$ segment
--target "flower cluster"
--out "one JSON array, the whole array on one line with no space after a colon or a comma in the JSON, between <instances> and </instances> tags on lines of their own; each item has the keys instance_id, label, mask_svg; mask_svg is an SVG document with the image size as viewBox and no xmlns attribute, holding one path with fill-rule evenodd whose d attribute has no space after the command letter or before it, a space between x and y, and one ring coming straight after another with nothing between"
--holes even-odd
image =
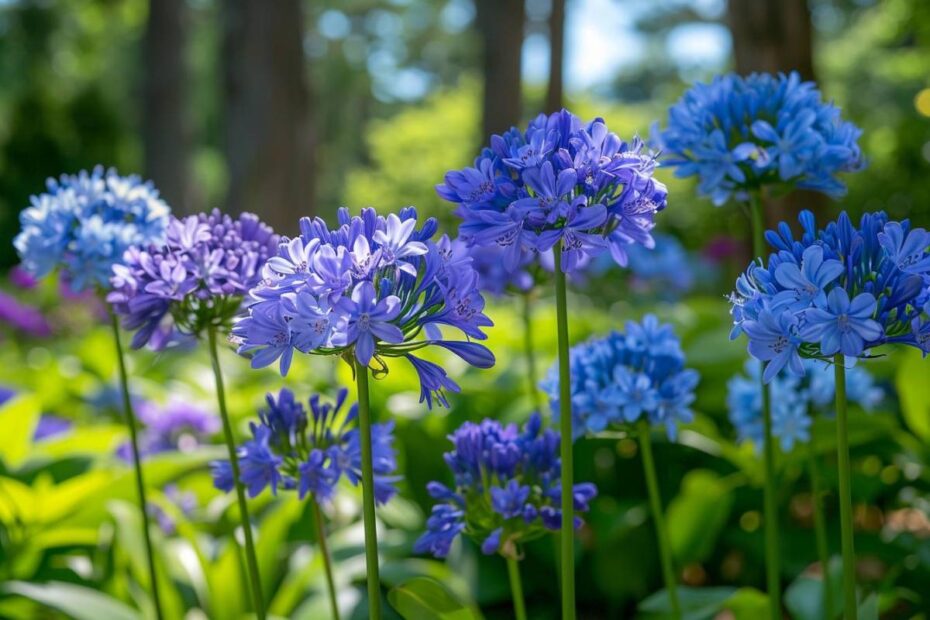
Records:
<instances>
[{"instance_id":1,"label":"flower cluster","mask_svg":"<svg viewBox=\"0 0 930 620\"><path fill-rule=\"evenodd\" d=\"M577 438L586 432L597 433L614 424L629 424L645 418L651 425L664 425L670 437L676 437L678 423L691 421L692 413L689 407L694 400L694 391L700 377L695 370L685 368L685 356L671 325L661 324L655 316L646 314L641 323L627 321L625 333L615 331L602 338L595 338L570 349L573 429ZM559 375L557 366L553 366L540 387L548 394L554 412L559 412Z\"/></svg>"},{"instance_id":2,"label":"flower cluster","mask_svg":"<svg viewBox=\"0 0 930 620\"><path fill-rule=\"evenodd\" d=\"M143 426L139 440L139 449L142 456L174 451L191 452L209 441L220 429L220 420L215 414L181 399L173 399L163 406L144 400L136 406L138 417ZM124 460L131 461L133 456L128 442L118 446L117 455Z\"/></svg>"},{"instance_id":3,"label":"flower cluster","mask_svg":"<svg viewBox=\"0 0 930 620\"><path fill-rule=\"evenodd\" d=\"M772 434L779 439L783 449L789 451L798 443L807 443L809 439L813 413L832 411L832 405L835 395L835 373L831 365L818 360L804 360L804 373L801 377L782 372L771 382ZM730 421L736 429L739 441L749 441L760 448L763 444L762 395L760 380L761 366L758 360L750 359L745 366L746 374L734 376L728 383L727 401ZM868 411L873 410L881 401L884 395L882 389L875 385L873 376L860 366L847 369L846 378L847 399Z\"/></svg>"},{"instance_id":4,"label":"flower cluster","mask_svg":"<svg viewBox=\"0 0 930 620\"><path fill-rule=\"evenodd\" d=\"M669 111L668 127L663 130L653 127L653 144L671 157L665 163L678 167L675 174L680 177L699 176L699 193L711 198L716 205L721 205L731 198L746 200L748 191L766 185L783 185L818 191L834 196L843 195L846 187L837 178L837 173L858 171L865 165L857 141L862 131L851 123L842 120L837 106L823 102L814 82L802 82L796 71L787 75L753 74L747 77L730 74L715 77L710 84L696 83Z\"/></svg>"},{"instance_id":5,"label":"flower cluster","mask_svg":"<svg viewBox=\"0 0 930 620\"><path fill-rule=\"evenodd\" d=\"M121 177L114 169L106 170L99 166L90 173L83 171L76 175L64 175L58 180L48 179L47 192L31 198L31 206L20 213L22 230L16 238L14 244L27 271L39 278L58 268L75 292L96 287L108 288L112 267L130 246L161 242L169 219L170 209L159 197L155 187L135 176Z\"/></svg>"},{"instance_id":6,"label":"flower cluster","mask_svg":"<svg viewBox=\"0 0 930 620\"><path fill-rule=\"evenodd\" d=\"M48 321L39 309L20 301L15 297L0 290L0 335L5 331L4 327L9 327L11 332L25 335L29 337L44 338L51 335L52 329Z\"/></svg>"},{"instance_id":7,"label":"flower cluster","mask_svg":"<svg viewBox=\"0 0 930 620\"><path fill-rule=\"evenodd\" d=\"M308 400L310 415L289 389L282 389L277 397L267 394L267 408L259 412L259 424L251 423L252 439L240 446L237 453L240 469L240 478L250 497L255 497L269 486L275 495L279 488L296 489L301 500L309 493L318 501L328 501L333 497L338 482L344 477L357 487L361 480L361 452L359 432L356 426L358 406L354 404L341 414L348 392L344 389L340 390L334 403L324 402L315 394ZM395 484L400 478L394 475L397 465L393 442L393 422L371 425L375 500L385 504L397 491ZM217 461L212 464L214 485L227 493L235 487L230 461Z\"/></svg>"},{"instance_id":8,"label":"flower cluster","mask_svg":"<svg viewBox=\"0 0 930 620\"><path fill-rule=\"evenodd\" d=\"M427 530L415 544L415 551L445 558L456 536L464 534L480 542L482 551L489 555L498 552L508 557L519 557L518 546L561 528L561 463L559 457L559 435L550 429L543 429L540 415L534 414L521 432L514 424L504 426L494 420L486 419L478 424L467 421L449 437L455 448L443 456L453 474L454 484L451 488L437 481L428 485L429 494L441 503L434 506L427 522ZM598 491L591 482L572 486L575 512L585 512ZM575 527L581 527L581 520L575 516Z\"/></svg>"},{"instance_id":9,"label":"flower cluster","mask_svg":"<svg viewBox=\"0 0 930 620\"><path fill-rule=\"evenodd\" d=\"M447 173L437 191L442 198L460 205L456 213L463 219L459 232L467 244L497 248L500 259L507 270L513 271L536 253L553 249L561 242L561 267L566 274L576 270L585 260L608 250L619 264L626 265L626 246L637 243L651 247L655 214L666 207L667 192L664 185L652 178L657 162L639 138L628 143L609 131L604 121L598 118L586 124L565 109L549 116L541 115L531 122L525 133L513 128L504 134L491 136L490 145L476 159L473 167Z\"/></svg>"},{"instance_id":10,"label":"flower cluster","mask_svg":"<svg viewBox=\"0 0 930 620\"><path fill-rule=\"evenodd\" d=\"M279 237L254 214L243 213L236 220L215 210L209 214L194 215L181 219L171 218L164 244L128 248L121 262L114 265L111 281L113 289L107 298L127 329L136 331L131 344L135 349L149 344L156 349L162 349L180 335L198 335L209 326L225 327L239 311L246 292L261 280L261 269L267 259L276 253Z\"/></svg>"},{"instance_id":11,"label":"flower cluster","mask_svg":"<svg viewBox=\"0 0 930 620\"><path fill-rule=\"evenodd\" d=\"M456 328L469 339L486 339L481 329L492 324L483 311L485 302L478 288L478 278L464 247L443 236L433 242L438 224L431 217L417 230L417 211L411 207L383 218L372 209L363 209L360 216L351 217L346 209L339 210L339 228L330 231L320 218L300 220L301 236L281 242L277 255L268 260L263 270L264 280L252 290L248 316L239 319L233 331L240 353L252 352L252 367L264 367L278 360L282 375L287 373L295 350L307 354L341 355L368 367L374 359L376 372L386 372L385 357L404 357L415 367L422 385L421 402L447 404L444 391L459 389L440 366L412 354L431 345L443 347L473 365L487 369L495 360L488 348L471 341L447 340L441 327Z\"/></svg>"},{"instance_id":12,"label":"flower cluster","mask_svg":"<svg viewBox=\"0 0 930 620\"><path fill-rule=\"evenodd\" d=\"M661 297L674 299L692 290L699 275L699 269L706 266L705 262L699 257L688 252L677 238L668 234L656 235L656 248L650 249L640 246L632 246L629 251L629 268L631 275L631 288L638 292L649 292Z\"/></svg>"},{"instance_id":13,"label":"flower cluster","mask_svg":"<svg viewBox=\"0 0 930 620\"><path fill-rule=\"evenodd\" d=\"M765 237L776 250L765 263L753 263L737 280L736 291L731 297L734 326L732 338L744 332L749 338L749 354L767 364L763 378L769 383L785 366L798 376L805 374L800 358L825 358L838 354L853 358L867 356L871 349L887 343L906 344L930 353L930 233L921 228L912 228L908 221L890 222L884 213L865 214L857 228L845 213L822 229L817 229L813 215L805 210L799 217L803 231L801 238L796 240L787 224L782 223L777 231L769 231Z\"/></svg>"}]
</instances>

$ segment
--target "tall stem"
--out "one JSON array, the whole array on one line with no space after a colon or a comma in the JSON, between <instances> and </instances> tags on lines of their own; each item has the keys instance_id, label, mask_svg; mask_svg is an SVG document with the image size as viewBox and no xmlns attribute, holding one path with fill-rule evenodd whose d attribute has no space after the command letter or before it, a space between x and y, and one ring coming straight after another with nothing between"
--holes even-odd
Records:
<instances>
[{"instance_id":1,"label":"tall stem","mask_svg":"<svg viewBox=\"0 0 930 620\"><path fill-rule=\"evenodd\" d=\"M555 263L554 267L556 296L560 402L561 502L562 521L561 526L561 560L562 620L575 620L574 537L573 474L573 441L571 399L570 369L566 277L561 268L561 243L554 250Z\"/></svg>"},{"instance_id":2,"label":"tall stem","mask_svg":"<svg viewBox=\"0 0 930 620\"><path fill-rule=\"evenodd\" d=\"M227 409L224 386L218 353L216 328L211 326L207 329L212 366L215 380L217 399L222 421L225 441L233 476L242 526L245 540L245 554L254 610L259 620L265 620L265 612L258 565L252 533L252 529L244 486L241 481L239 464L234 436Z\"/></svg>"},{"instance_id":3,"label":"tall stem","mask_svg":"<svg viewBox=\"0 0 930 620\"><path fill-rule=\"evenodd\" d=\"M780 597L781 593L778 545L777 498L776 493L774 455L775 449L772 431L771 398L769 386L762 381L761 387L762 397L764 482L764 526L765 548L766 578L771 620L779 620L781 616ZM764 206L761 191L750 192L750 210L753 232L753 256L764 258L765 252L764 225ZM764 362L760 378L764 371Z\"/></svg>"},{"instance_id":4,"label":"tall stem","mask_svg":"<svg viewBox=\"0 0 930 620\"><path fill-rule=\"evenodd\" d=\"M845 359L843 355L838 353L834 358L835 379L837 438L840 508L841 541L843 576L844 619L855 620L857 616L853 527L850 463L848 436Z\"/></svg>"},{"instance_id":5,"label":"tall stem","mask_svg":"<svg viewBox=\"0 0 930 620\"><path fill-rule=\"evenodd\" d=\"M159 620L163 618L156 568L150 531L149 515L147 509L147 499L140 454L136 421L128 384L128 374L121 342L119 323L116 315L111 312L111 320L118 364L121 392L126 423L129 429L135 476L135 481L139 498L139 506L142 520L143 536L146 549L146 556L152 595L156 616Z\"/></svg>"},{"instance_id":6,"label":"tall stem","mask_svg":"<svg viewBox=\"0 0 930 620\"><path fill-rule=\"evenodd\" d=\"M533 334L532 315L532 290L522 294L522 315L524 342L524 353L527 366L527 376L529 393L534 409L541 413L542 405L539 394L538 375Z\"/></svg>"},{"instance_id":7,"label":"tall stem","mask_svg":"<svg viewBox=\"0 0 930 620\"><path fill-rule=\"evenodd\" d=\"M826 530L826 522L824 516L820 472L816 454L812 446L809 446L808 465L811 488L815 535L818 558L823 575L823 610L827 619L834 620L835 616L833 608L832 591L829 576L829 554Z\"/></svg>"},{"instance_id":8,"label":"tall stem","mask_svg":"<svg viewBox=\"0 0 930 620\"><path fill-rule=\"evenodd\" d=\"M519 570L519 563L513 558L507 556L506 560L510 582L514 609L514 616L516 620L526 620L527 618L521 578Z\"/></svg>"},{"instance_id":9,"label":"tall stem","mask_svg":"<svg viewBox=\"0 0 930 620\"><path fill-rule=\"evenodd\" d=\"M369 616L370 620L378 620L381 616L381 600L374 492L374 482L371 431L371 423L368 380L368 368L360 363L356 362L356 376L358 396L358 419L362 465L363 518L365 538Z\"/></svg>"},{"instance_id":10,"label":"tall stem","mask_svg":"<svg viewBox=\"0 0 930 620\"><path fill-rule=\"evenodd\" d=\"M670 541L662 507L651 441L651 431L648 421L642 419L638 424L644 472L649 496L650 508L655 526L659 547L664 581L671 605L672 618L678 620L682 617Z\"/></svg>"},{"instance_id":11,"label":"tall stem","mask_svg":"<svg viewBox=\"0 0 930 620\"><path fill-rule=\"evenodd\" d=\"M317 533L318 545L323 558L324 568L330 602L332 620L340 620L337 596L333 574L332 562L328 547L325 525L321 511L315 497L312 497L310 502L313 517Z\"/></svg>"}]
</instances>

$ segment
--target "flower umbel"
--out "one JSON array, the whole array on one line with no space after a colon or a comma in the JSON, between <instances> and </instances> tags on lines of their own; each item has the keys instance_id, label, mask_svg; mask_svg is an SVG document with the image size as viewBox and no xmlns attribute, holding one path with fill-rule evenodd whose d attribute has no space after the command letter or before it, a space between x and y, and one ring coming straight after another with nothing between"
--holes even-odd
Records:
<instances>
[{"instance_id":1,"label":"flower umbel","mask_svg":"<svg viewBox=\"0 0 930 620\"><path fill-rule=\"evenodd\" d=\"M930 235L924 229L911 227L909 221L891 222L883 211L864 215L856 227L845 213L822 229L817 229L812 213L804 211L799 218L804 234L796 240L787 224L782 223L777 231L769 231L765 237L775 250L766 263L752 263L739 279L731 299L734 324L733 337L746 333L750 355L767 363L763 379L769 383L786 367L797 376L804 375L801 358L827 359L838 353L850 358L868 357L872 350L885 344L903 344L918 348L925 354L930 352L926 335L930 329L930 317L927 306L930 290Z\"/></svg>"},{"instance_id":2,"label":"flower umbel","mask_svg":"<svg viewBox=\"0 0 930 620\"><path fill-rule=\"evenodd\" d=\"M487 348L470 340L487 338L481 329L492 324L484 312L484 300L478 289L478 277L463 246L445 237L433 240L438 224L430 218L417 229L417 211L407 207L383 218L372 209L363 209L360 216L350 216L347 209L339 210L339 227L331 231L321 219L301 219L301 237L281 242L277 254L264 265L262 282L251 290L248 315L237 321L233 333L241 354L251 353L253 367L263 367L278 361L282 376L287 373L295 350L306 354L338 355L383 373L387 371L387 358L405 358L413 363L425 388L422 400L446 404L445 390L457 391L457 386L443 374L439 381L432 364L420 363L413 353L431 346L443 347L476 367L489 368L495 360ZM450 340L442 328L452 328L464 334L467 340Z\"/></svg>"},{"instance_id":3,"label":"flower umbel","mask_svg":"<svg viewBox=\"0 0 930 620\"><path fill-rule=\"evenodd\" d=\"M276 494L279 487L297 491L301 500L309 494L317 501L331 501L339 482L344 478L357 487L361 480L361 453L357 427L357 404L344 409L348 390L340 389L334 402L327 402L315 393L308 401L309 410L287 389L282 389L277 396L267 394L267 407L259 412L259 422L250 424L253 438L239 447L238 454L242 481L253 498L269 487ZM394 475L397 465L393 442L393 422L371 425L376 502L385 503L397 492L395 484L400 478ZM214 485L227 493L234 487L229 461L217 461L212 464Z\"/></svg>"},{"instance_id":4,"label":"flower umbel","mask_svg":"<svg viewBox=\"0 0 930 620\"><path fill-rule=\"evenodd\" d=\"M489 418L479 423L466 422L449 437L455 448L443 456L453 475L454 483L451 487L432 481L427 487L431 496L440 502L434 506L426 530L413 547L417 553L430 553L437 557L445 557L458 534L464 534L479 543L483 553L490 555L496 553L513 558L520 558L519 546L561 528L561 489L558 433L543 428L540 415L534 414L521 431L513 424L505 426ZM580 483L573 486L575 511L585 512L598 491L592 483ZM583 523L576 516L575 528Z\"/></svg>"},{"instance_id":5,"label":"flower umbel","mask_svg":"<svg viewBox=\"0 0 930 620\"><path fill-rule=\"evenodd\" d=\"M31 205L19 214L22 230L13 242L25 268L33 276L41 277L57 269L75 292L97 287L108 289L112 267L129 247L160 242L164 237L169 218L170 210L151 183L142 181L138 176L121 176L113 169L105 170L99 165L90 173L83 171L75 175L66 175L47 181L47 192L31 198Z\"/></svg>"},{"instance_id":6,"label":"flower umbel","mask_svg":"<svg viewBox=\"0 0 930 620\"><path fill-rule=\"evenodd\" d=\"M471 246L494 248L505 271L517 272L538 253L553 250L561 241L562 269L567 273L582 268L593 257L608 251L619 264L627 265L626 247L635 243L653 247L650 232L654 226L655 214L666 206L667 193L664 185L652 178L657 162L638 137L627 143L609 131L603 119L598 118L586 124L566 110L549 115L541 115L532 121L525 132L513 128L504 134L491 136L490 145L476 159L473 167L447 173L443 184L436 186L441 198L460 205L456 212L463 220L460 229L461 238Z\"/></svg>"},{"instance_id":7,"label":"flower umbel","mask_svg":"<svg viewBox=\"0 0 930 620\"><path fill-rule=\"evenodd\" d=\"M839 196L845 193L845 186L837 177L838 173L859 171L865 165L857 141L862 132L859 128L841 118L839 109L831 103L824 103L814 82L803 82L796 72L776 75L755 73L747 77L730 74L715 77L710 84L697 83L670 108L667 128L660 130L657 123L653 128L652 141L668 158L665 163L677 167L676 177L699 176L699 193L711 198L718 207L732 198L745 202L749 192L764 186L784 186L819 191L831 196Z\"/></svg>"},{"instance_id":8,"label":"flower umbel","mask_svg":"<svg viewBox=\"0 0 930 620\"><path fill-rule=\"evenodd\" d=\"M613 332L605 337L592 339L570 349L572 376L572 402L573 428L576 438L587 432L596 433L605 430L608 426L633 423L645 418L653 425L663 425L672 438L676 435L678 423L692 420L690 407L699 378L697 371L685 368L685 357L679 342L670 325L660 323L654 315L646 315L640 323L630 321L626 325L626 332ZM559 412L559 382L558 367L553 367L540 387L549 395L553 411Z\"/></svg>"},{"instance_id":9,"label":"flower umbel","mask_svg":"<svg viewBox=\"0 0 930 620\"><path fill-rule=\"evenodd\" d=\"M253 214L243 213L236 220L215 210L211 213L190 216L180 220L172 217L164 244L129 248L120 263L113 266L112 289L107 298L127 329L136 330L131 346L138 348L148 344L158 351L182 336L199 336L209 325L227 330L232 319L240 310L244 296L261 278L261 269L267 259L276 252L279 238Z\"/></svg>"}]
</instances>

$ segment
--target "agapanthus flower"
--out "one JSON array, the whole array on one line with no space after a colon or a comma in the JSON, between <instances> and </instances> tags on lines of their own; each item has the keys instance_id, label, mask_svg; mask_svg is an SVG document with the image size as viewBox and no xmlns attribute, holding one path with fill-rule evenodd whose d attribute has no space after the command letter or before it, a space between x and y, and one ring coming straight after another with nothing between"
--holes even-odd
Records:
<instances>
[{"instance_id":1,"label":"agapanthus flower","mask_svg":"<svg viewBox=\"0 0 930 620\"><path fill-rule=\"evenodd\" d=\"M640 323L627 321L625 333L613 331L605 337L593 338L572 348L570 354L572 373L571 398L574 434L576 438L586 433L597 433L612 425L632 424L643 418L651 424L664 426L670 436L676 437L678 423L690 422L693 416L690 409L699 377L697 371L685 368L685 356L671 325L660 323L654 315L646 315ZM541 387L548 394L554 413L559 411L559 374L557 365L551 368Z\"/></svg>"},{"instance_id":2,"label":"agapanthus flower","mask_svg":"<svg viewBox=\"0 0 930 620\"><path fill-rule=\"evenodd\" d=\"M750 355L767 363L763 378L768 383L785 367L798 376L804 375L802 358L826 359L838 354L851 358L868 357L873 349L885 344L904 344L918 348L926 355L930 350L927 334L930 330L930 316L927 306L930 295L930 233L921 228L913 228L908 221L890 222L885 213L864 214L857 228L845 213L822 229L817 228L812 214L805 210L799 217L804 233L796 240L787 224L782 223L777 231L769 231L765 236L774 249L767 262L754 262L739 278L731 298L734 323L733 337L746 333Z\"/></svg>"},{"instance_id":3,"label":"agapanthus flower","mask_svg":"<svg viewBox=\"0 0 930 620\"><path fill-rule=\"evenodd\" d=\"M534 413L521 432L515 424L505 425L487 418L480 423L466 422L449 437L454 447L443 456L453 475L453 485L433 481L426 488L437 502L427 522L427 530L415 544L414 551L445 558L456 536L463 534L475 540L485 554L499 553L507 557L518 558L520 545L561 529L561 464L559 456L559 435L553 430L544 428L540 416ZM595 485L587 482L572 486L575 512L585 512L597 492ZM582 526L581 519L575 516L575 528Z\"/></svg>"},{"instance_id":4,"label":"agapanthus flower","mask_svg":"<svg viewBox=\"0 0 930 620\"><path fill-rule=\"evenodd\" d=\"M121 261L113 266L112 289L107 298L127 329L136 331L131 346L138 348L148 344L158 350L184 336L197 336L209 326L226 329L240 309L246 293L262 279L261 269L267 259L276 253L279 237L254 214L244 213L234 219L215 210L208 214L193 215L183 219L171 218L164 243L129 247Z\"/></svg>"},{"instance_id":5,"label":"agapanthus flower","mask_svg":"<svg viewBox=\"0 0 930 620\"><path fill-rule=\"evenodd\" d=\"M301 499L310 494L316 501L332 500L340 480L345 479L357 487L361 481L361 453L357 423L357 404L344 408L348 392L341 388L334 402L326 402L316 393L308 399L309 410L285 387L277 396L267 394L267 407L259 411L259 421L250 424L252 439L238 447L241 480L251 498L268 488L276 495L279 488L296 491ZM397 493L396 483L401 479L394 474L397 467L392 421L371 426L375 501L385 503ZM234 483L229 460L212 463L214 486L226 492L232 491Z\"/></svg>"},{"instance_id":6,"label":"agapanthus flower","mask_svg":"<svg viewBox=\"0 0 930 620\"><path fill-rule=\"evenodd\" d=\"M459 234L468 245L494 248L505 270L514 271L530 256L560 247L562 270L568 274L586 264L591 258L608 251L617 263L627 265L627 246L632 244L653 245L651 234L656 213L666 207L666 187L652 177L657 161L638 137L627 143L609 131L603 119L597 118L587 124L566 110L549 115L541 115L532 121L524 133L514 128L503 134L491 136L490 145L476 159L473 167L447 173L443 184L436 186L441 198L460 205L456 212L463 220Z\"/></svg>"},{"instance_id":7,"label":"agapanthus flower","mask_svg":"<svg viewBox=\"0 0 930 620\"><path fill-rule=\"evenodd\" d=\"M139 452L143 456L175 451L182 452L193 452L200 446L209 443L211 439L220 429L220 420L216 414L192 403L176 398L163 405L143 400L135 406L142 427L139 436ZM129 442L119 446L117 453L123 460L132 461L132 454Z\"/></svg>"},{"instance_id":8,"label":"agapanthus flower","mask_svg":"<svg viewBox=\"0 0 930 620\"><path fill-rule=\"evenodd\" d=\"M17 299L13 296L0 290L0 331L5 325L15 333L37 338L42 338L50 336L52 331L51 326L40 310Z\"/></svg>"},{"instance_id":9,"label":"agapanthus flower","mask_svg":"<svg viewBox=\"0 0 930 620\"><path fill-rule=\"evenodd\" d=\"M193 492L181 490L176 484L172 483L165 486L163 490L164 499L171 505L169 510L156 503L149 503L148 512L155 520L162 532L167 536L174 536L177 532L177 521L174 514L178 513L186 518L190 518L193 514L197 507L197 497Z\"/></svg>"},{"instance_id":10,"label":"agapanthus flower","mask_svg":"<svg viewBox=\"0 0 930 620\"><path fill-rule=\"evenodd\" d=\"M705 261L700 257L688 252L677 238L668 234L657 234L655 247L650 249L640 245L631 246L629 250L629 267L631 275L631 288L638 291L648 291L665 299L675 298L692 290L700 274L701 267L707 268Z\"/></svg>"},{"instance_id":11,"label":"agapanthus flower","mask_svg":"<svg viewBox=\"0 0 930 620\"><path fill-rule=\"evenodd\" d=\"M857 141L862 130L842 118L838 107L823 100L814 82L803 82L796 72L776 75L755 73L747 77L730 74L715 77L709 84L697 83L669 109L668 127L660 131L657 123L653 128L652 143L668 157L663 163L677 167L676 177L699 176L699 193L711 198L718 207L732 198L745 202L750 191L766 186L794 187L822 192L833 197L845 194L845 186L837 177L838 173L859 171L865 164Z\"/></svg>"},{"instance_id":12,"label":"agapanthus flower","mask_svg":"<svg viewBox=\"0 0 930 620\"><path fill-rule=\"evenodd\" d=\"M417 211L411 207L383 218L369 207L353 218L346 209L339 209L339 227L331 231L321 218L300 220L301 236L282 240L277 253L263 267L263 281L251 290L248 315L237 321L233 333L241 354L251 354L253 367L264 367L278 361L282 376L288 373L294 351L320 355L339 355L382 373L387 370L386 359L402 357L414 362L416 352L431 346L443 347L475 366L487 369L495 360L487 348L471 340L487 338L481 329L492 324L483 311L485 302L478 288L478 276L464 247L445 236L433 240L438 224L431 217L417 229ZM446 405L445 389L458 390L451 380L438 381L430 365L413 362L423 386L430 386L421 399ZM444 327L460 331L468 340L452 340Z\"/></svg>"},{"instance_id":13,"label":"agapanthus flower","mask_svg":"<svg viewBox=\"0 0 930 620\"><path fill-rule=\"evenodd\" d=\"M835 391L835 373L832 365L819 360L808 359L803 362L804 375L800 376L785 372L778 374L770 384L771 398L772 432L785 451L791 451L796 444L809 442L813 415L831 415ZM737 432L738 440L751 442L760 450L763 444L762 391L760 380L761 366L759 360L751 359L745 364L745 374L733 376L728 383L727 402L730 420ZM859 365L848 369L846 373L846 386L848 402L857 404L867 411L871 411L880 403L884 396L883 390L877 386L871 374Z\"/></svg>"},{"instance_id":14,"label":"agapanthus flower","mask_svg":"<svg viewBox=\"0 0 930 620\"><path fill-rule=\"evenodd\" d=\"M47 192L31 198L31 205L19 214L22 230L13 242L25 268L32 275L41 278L57 268L75 292L97 287L108 289L112 266L119 261L128 247L160 242L164 237L171 209L159 198L158 192L150 182L144 182L137 176L122 177L113 169L105 170L99 165L90 173L83 171L75 175L67 175L47 181Z\"/></svg>"},{"instance_id":15,"label":"agapanthus flower","mask_svg":"<svg viewBox=\"0 0 930 620\"><path fill-rule=\"evenodd\" d=\"M72 421L68 419L49 414L42 414L37 422L33 435L33 441L41 441L53 438L67 433L72 429L74 425ZM0 405L4 400L0 392Z\"/></svg>"}]
</instances>

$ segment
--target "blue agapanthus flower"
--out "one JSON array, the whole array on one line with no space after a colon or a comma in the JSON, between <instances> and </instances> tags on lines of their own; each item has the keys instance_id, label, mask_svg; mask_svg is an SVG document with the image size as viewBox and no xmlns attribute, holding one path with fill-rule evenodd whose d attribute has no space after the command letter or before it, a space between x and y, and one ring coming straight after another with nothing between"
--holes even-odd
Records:
<instances>
[{"instance_id":1,"label":"blue agapanthus flower","mask_svg":"<svg viewBox=\"0 0 930 620\"><path fill-rule=\"evenodd\" d=\"M655 316L646 314L641 323L627 322L625 333L614 331L605 337L594 338L570 349L573 428L576 438L586 433L597 433L612 425L630 424L645 418L651 425L663 425L671 437L676 437L678 423L691 421L693 416L690 406L695 399L694 391L700 379L697 371L685 368L685 356L671 325L661 324ZM551 368L541 387L548 394L554 413L559 411L559 374L557 365Z\"/></svg>"},{"instance_id":2,"label":"blue agapanthus flower","mask_svg":"<svg viewBox=\"0 0 930 620\"><path fill-rule=\"evenodd\" d=\"M862 131L852 123L842 120L839 108L822 100L821 94L813 82L803 82L796 71L786 75L754 74L746 77L730 74L715 77L710 84L697 83L669 109L668 127L660 131L657 124L653 127L652 143L669 158L663 163L677 167L676 177L699 176L699 193L711 198L718 207L732 198L747 201L749 191L765 186L787 186L819 191L831 196L839 196L845 193L845 186L837 177L838 173L858 171L864 167L863 157L857 141Z\"/></svg>"},{"instance_id":3,"label":"blue agapanthus flower","mask_svg":"<svg viewBox=\"0 0 930 620\"><path fill-rule=\"evenodd\" d=\"M523 133L514 127L502 135L495 135L470 168L449 172L437 190L441 198L460 205L456 213L463 219L459 234L469 245L495 248L500 261L507 270L514 271L534 253L552 250L561 241L561 269L568 274L584 265L591 258L609 250L616 263L627 265L626 247L636 243L651 246L655 214L666 207L666 187L652 177L657 161L638 137L627 143L609 131L603 119L598 118L586 124L566 109L548 116L540 114Z\"/></svg>"},{"instance_id":4,"label":"blue agapanthus flower","mask_svg":"<svg viewBox=\"0 0 930 620\"><path fill-rule=\"evenodd\" d=\"M731 300L735 326L731 337L744 333L748 336L748 350L753 357L767 363L763 379L769 383L785 367L798 377L804 374L801 358L829 358L839 353L850 359L868 356L871 350L884 344L904 344L918 348L926 355L930 350L930 315L927 307L930 296L930 233L921 228L913 228L908 221L893 222L882 212L864 215L857 228L845 213L822 229L817 229L813 215L805 210L799 217L804 233L796 240L787 224L782 223L777 231L767 231L766 238L775 250L766 263L755 262L738 278Z\"/></svg>"},{"instance_id":5,"label":"blue agapanthus flower","mask_svg":"<svg viewBox=\"0 0 930 620\"><path fill-rule=\"evenodd\" d=\"M561 528L561 464L559 456L559 435L553 430L543 428L541 417L535 413L521 431L513 424L505 426L494 420L486 419L480 423L466 422L449 437L455 448L443 456L453 475L454 482L451 487L439 482L431 482L427 488L431 496L440 502L434 506L427 522L427 530L415 544L414 551L445 558L456 536L463 534L477 541L485 554L499 553L507 557L520 558L519 546ZM587 482L573 485L574 512L585 512L597 492L595 485ZM582 521L575 516L575 528L581 527Z\"/></svg>"},{"instance_id":6,"label":"blue agapanthus flower","mask_svg":"<svg viewBox=\"0 0 930 620\"><path fill-rule=\"evenodd\" d=\"M771 381L772 431L785 451L791 451L796 444L810 442L810 429L814 414L830 414L835 396L835 373L832 365L819 360L808 359L803 362L804 373L801 377L783 371ZM734 376L728 383L727 402L730 420L736 430L740 441L749 441L760 449L763 443L762 396L760 381L761 367L759 360L751 359L746 363L745 374ZM883 399L884 391L876 385L871 374L859 365L847 370L846 377L847 399L871 412Z\"/></svg>"},{"instance_id":7,"label":"blue agapanthus flower","mask_svg":"<svg viewBox=\"0 0 930 620\"><path fill-rule=\"evenodd\" d=\"M357 404L344 409L348 391L341 388L334 402L326 402L316 393L308 400L309 410L287 389L282 389L277 396L267 394L267 407L259 412L259 422L250 424L252 439L241 445L238 450L241 481L252 498L269 488L275 495L279 488L297 491L301 500L309 494L317 501L332 500L340 480L345 479L357 487L361 481L361 451L357 426ZM397 465L393 441L393 422L371 425L375 501L385 503L397 493L396 483L401 479L395 473ZM228 460L212 462L214 485L227 493L234 488L233 474Z\"/></svg>"},{"instance_id":8,"label":"blue agapanthus flower","mask_svg":"<svg viewBox=\"0 0 930 620\"><path fill-rule=\"evenodd\" d=\"M346 209L339 210L339 228L331 231L322 219L301 219L301 236L282 241L276 256L269 259L263 270L264 280L251 290L248 315L237 321L233 334L241 353L252 354L252 367L264 367L278 361L282 376L288 372L294 351L319 355L339 355L384 373L387 369L386 358L404 357L416 367L423 389L421 402L446 404L445 390L459 391L440 366L414 356L417 351L434 345L445 348L476 367L489 368L495 361L489 349L471 340L487 338L482 329L493 324L483 312L485 302L478 288L478 276L464 247L443 236L433 241L438 225L432 217L417 228L417 211L410 207L384 217L369 208L353 218ZM451 340L442 328L454 328L469 340Z\"/></svg>"},{"instance_id":9,"label":"blue agapanthus flower","mask_svg":"<svg viewBox=\"0 0 930 620\"><path fill-rule=\"evenodd\" d=\"M136 330L131 344L136 349L147 344L158 351L182 336L199 336L209 325L227 330L233 317L239 313L245 294L262 279L261 270L266 260L277 252L279 237L253 213L243 213L236 220L215 210L208 214L193 215L182 219L172 218L164 242L143 247L131 246L120 262L113 266L112 289L107 298L126 329Z\"/></svg>"},{"instance_id":10,"label":"blue agapanthus flower","mask_svg":"<svg viewBox=\"0 0 930 620\"><path fill-rule=\"evenodd\" d=\"M138 176L121 176L113 169L105 170L100 165L90 173L83 171L75 175L64 175L57 180L48 179L47 192L31 198L31 206L20 213L21 231L13 241L25 269L34 276L41 278L57 268L75 292L97 287L108 289L112 266L122 258L124 252L131 246L158 243L163 239L169 218L170 210L151 183L142 181Z\"/></svg>"}]
</instances>

